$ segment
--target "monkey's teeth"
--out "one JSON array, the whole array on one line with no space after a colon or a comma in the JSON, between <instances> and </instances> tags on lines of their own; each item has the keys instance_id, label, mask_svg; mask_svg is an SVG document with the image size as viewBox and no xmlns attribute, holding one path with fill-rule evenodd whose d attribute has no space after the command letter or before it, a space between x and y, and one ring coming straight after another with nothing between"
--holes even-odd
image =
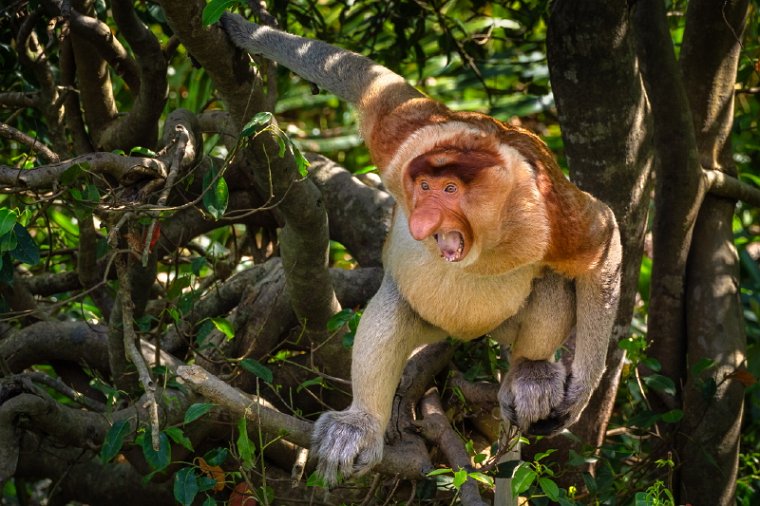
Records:
<instances>
[{"instance_id":1,"label":"monkey's teeth","mask_svg":"<svg viewBox=\"0 0 760 506\"><path fill-rule=\"evenodd\" d=\"M448 232L442 232L434 236L440 250L442 257L449 262L456 262L461 260L464 249L464 239L461 233L457 231L452 231Z\"/></svg>"}]
</instances>

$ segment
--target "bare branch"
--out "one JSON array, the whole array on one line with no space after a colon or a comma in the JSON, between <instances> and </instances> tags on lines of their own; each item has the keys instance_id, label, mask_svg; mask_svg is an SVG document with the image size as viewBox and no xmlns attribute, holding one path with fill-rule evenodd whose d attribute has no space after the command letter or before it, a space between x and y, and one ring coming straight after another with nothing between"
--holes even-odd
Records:
<instances>
[{"instance_id":1,"label":"bare branch","mask_svg":"<svg viewBox=\"0 0 760 506\"><path fill-rule=\"evenodd\" d=\"M39 106L40 100L40 94L36 92L0 92L0 105L11 107L35 107Z\"/></svg>"},{"instance_id":2,"label":"bare branch","mask_svg":"<svg viewBox=\"0 0 760 506\"><path fill-rule=\"evenodd\" d=\"M756 207L760 207L760 189L749 185L734 177L721 171L705 169L703 173L710 193L716 196L742 201L747 204Z\"/></svg>"},{"instance_id":3,"label":"bare branch","mask_svg":"<svg viewBox=\"0 0 760 506\"><path fill-rule=\"evenodd\" d=\"M71 8L68 12L69 25L72 31L88 42L125 82L130 89L132 93L138 93L141 85L139 77L137 64L117 38L116 38L107 24L94 17L88 16ZM59 4L62 2L53 2Z\"/></svg>"},{"instance_id":4,"label":"bare branch","mask_svg":"<svg viewBox=\"0 0 760 506\"><path fill-rule=\"evenodd\" d=\"M36 139L31 137L24 133L4 123L0 123L0 136L19 142L28 146L34 151L40 154L46 161L56 163L60 160L59 156Z\"/></svg>"},{"instance_id":5,"label":"bare branch","mask_svg":"<svg viewBox=\"0 0 760 506\"><path fill-rule=\"evenodd\" d=\"M426 393L421 402L420 407L423 417L417 424L425 438L435 444L445 455L451 466L455 471L463 469L471 469L471 462L461 438L451 426L443 408L437 388L433 387ZM462 504L466 506L472 505L483 506L487 504L482 500L477 484L473 479L468 477L467 481L460 488Z\"/></svg>"},{"instance_id":6,"label":"bare branch","mask_svg":"<svg viewBox=\"0 0 760 506\"><path fill-rule=\"evenodd\" d=\"M0 185L15 187L23 187L33 189L44 189L54 187L66 170L79 164L85 165L87 171L97 174L106 173L120 180L128 176L135 177L139 174L143 177L161 178L166 177L166 165L159 160L151 158L126 156L105 152L99 152L82 155L62 162L42 166L31 169L21 169L0 165Z\"/></svg>"},{"instance_id":7,"label":"bare branch","mask_svg":"<svg viewBox=\"0 0 760 506\"><path fill-rule=\"evenodd\" d=\"M182 366L177 369L178 376L187 382L189 387L221 407L238 416L245 416L247 420L258 424L264 432L275 435L281 434L286 439L306 448L310 446L312 423L287 415L276 410L264 400L259 397L245 394L212 375L199 366ZM417 452L407 452L404 447L386 446L383 459L376 469L378 471L411 479L420 479L431 467L428 457Z\"/></svg>"}]
</instances>

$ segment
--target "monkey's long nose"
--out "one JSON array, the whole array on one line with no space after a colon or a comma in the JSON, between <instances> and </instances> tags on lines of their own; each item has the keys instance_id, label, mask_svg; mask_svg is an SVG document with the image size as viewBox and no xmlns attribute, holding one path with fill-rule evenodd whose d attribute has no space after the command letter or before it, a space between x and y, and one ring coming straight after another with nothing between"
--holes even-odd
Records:
<instances>
[{"instance_id":1,"label":"monkey's long nose","mask_svg":"<svg viewBox=\"0 0 760 506\"><path fill-rule=\"evenodd\" d=\"M412 211L408 221L410 233L415 240L423 240L433 235L440 227L443 221L443 214L439 209L427 207L419 207Z\"/></svg>"}]
</instances>

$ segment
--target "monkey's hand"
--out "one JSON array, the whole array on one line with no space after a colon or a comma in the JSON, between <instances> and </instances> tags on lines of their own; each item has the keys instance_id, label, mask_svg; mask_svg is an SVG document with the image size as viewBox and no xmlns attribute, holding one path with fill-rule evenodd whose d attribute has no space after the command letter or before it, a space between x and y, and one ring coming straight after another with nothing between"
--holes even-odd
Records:
<instances>
[{"instance_id":1,"label":"monkey's hand","mask_svg":"<svg viewBox=\"0 0 760 506\"><path fill-rule=\"evenodd\" d=\"M573 388L569 388L571 381L562 363L543 360L534 361L525 359L518 359L511 367L500 388L498 397L503 418L518 426L525 433L540 435L553 435L577 420L588 398L583 396ZM581 397L583 402L577 402Z\"/></svg>"},{"instance_id":2,"label":"monkey's hand","mask_svg":"<svg viewBox=\"0 0 760 506\"><path fill-rule=\"evenodd\" d=\"M317 472L322 476L328 486L334 485L341 479L353 475L360 475L370 471L383 457L383 432L378 419L363 411L350 408L344 411L324 412L316 422L312 436L312 454L318 458Z\"/></svg>"}]
</instances>

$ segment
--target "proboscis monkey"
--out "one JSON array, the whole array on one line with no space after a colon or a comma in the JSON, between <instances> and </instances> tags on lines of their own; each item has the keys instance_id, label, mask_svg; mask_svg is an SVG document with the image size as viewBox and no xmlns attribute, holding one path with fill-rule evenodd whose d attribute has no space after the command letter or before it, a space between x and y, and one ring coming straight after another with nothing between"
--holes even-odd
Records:
<instances>
[{"instance_id":1,"label":"proboscis monkey","mask_svg":"<svg viewBox=\"0 0 760 506\"><path fill-rule=\"evenodd\" d=\"M236 14L224 14L220 23L236 46L275 61L358 107L362 134L385 185L398 203L384 251L385 279L363 314L354 342L351 367L353 402L345 411L324 413L315 424L312 451L319 459L318 469L329 484L341 477L366 472L380 460L394 393L408 356L417 346L452 336L466 341L489 333L493 339L511 346L510 368L501 385L498 397L503 417L529 433L554 434L577 420L604 372L606 353L619 297L621 248L615 216L605 204L574 186L563 175L546 145L534 134L479 113L455 112L419 92L397 74L365 57L331 45L251 23ZM576 339L573 363L568 369L554 357L575 326Z\"/></svg>"}]
</instances>

